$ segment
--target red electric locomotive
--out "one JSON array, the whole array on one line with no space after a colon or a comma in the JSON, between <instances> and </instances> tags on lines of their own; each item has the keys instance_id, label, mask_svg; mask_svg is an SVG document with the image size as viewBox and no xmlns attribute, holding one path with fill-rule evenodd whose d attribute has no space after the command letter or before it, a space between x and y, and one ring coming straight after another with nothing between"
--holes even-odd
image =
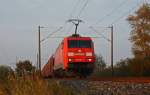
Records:
<instances>
[{"instance_id":1,"label":"red electric locomotive","mask_svg":"<svg viewBox=\"0 0 150 95\"><path fill-rule=\"evenodd\" d=\"M48 62L44 67L42 71L42 75L46 77L50 76L54 74L56 75L61 74L65 74L62 72L72 72L74 74L81 76L85 76L89 75L93 72L95 59L94 52L94 45L92 39L89 37L80 37L79 35L77 36L72 36L64 38L63 40L60 44L53 56L50 58ZM52 70L49 70L50 69Z\"/></svg>"}]
</instances>

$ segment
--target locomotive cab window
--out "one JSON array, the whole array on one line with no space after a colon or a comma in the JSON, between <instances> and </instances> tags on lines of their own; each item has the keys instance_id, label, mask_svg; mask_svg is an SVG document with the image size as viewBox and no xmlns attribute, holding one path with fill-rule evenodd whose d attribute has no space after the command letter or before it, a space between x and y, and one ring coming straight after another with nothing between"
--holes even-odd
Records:
<instances>
[{"instance_id":1,"label":"locomotive cab window","mask_svg":"<svg viewBox=\"0 0 150 95\"><path fill-rule=\"evenodd\" d=\"M91 40L68 40L68 48L91 48L92 47L92 43Z\"/></svg>"}]
</instances>

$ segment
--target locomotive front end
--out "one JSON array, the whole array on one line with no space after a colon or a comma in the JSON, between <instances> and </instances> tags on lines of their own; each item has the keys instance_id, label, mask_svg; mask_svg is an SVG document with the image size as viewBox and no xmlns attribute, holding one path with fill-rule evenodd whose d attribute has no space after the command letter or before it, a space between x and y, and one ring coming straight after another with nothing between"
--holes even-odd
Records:
<instances>
[{"instance_id":1,"label":"locomotive front end","mask_svg":"<svg viewBox=\"0 0 150 95\"><path fill-rule=\"evenodd\" d=\"M78 72L78 73L86 75L87 73L87 75L91 73L92 73L92 72L94 68L94 64L95 60L94 51L93 40L92 42L91 38L87 37L76 37L74 38L68 38L68 51L67 55L68 59L67 57L68 61L68 69L71 70Z\"/></svg>"}]
</instances>

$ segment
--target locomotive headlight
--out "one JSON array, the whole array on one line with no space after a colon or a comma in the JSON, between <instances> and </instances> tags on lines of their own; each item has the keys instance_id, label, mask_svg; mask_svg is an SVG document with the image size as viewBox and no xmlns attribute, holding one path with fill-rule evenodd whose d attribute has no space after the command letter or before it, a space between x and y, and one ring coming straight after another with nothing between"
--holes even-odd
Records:
<instances>
[{"instance_id":1,"label":"locomotive headlight","mask_svg":"<svg viewBox=\"0 0 150 95\"><path fill-rule=\"evenodd\" d=\"M88 59L88 61L92 61L92 59Z\"/></svg>"},{"instance_id":2,"label":"locomotive headlight","mask_svg":"<svg viewBox=\"0 0 150 95\"><path fill-rule=\"evenodd\" d=\"M92 52L86 52L86 56L92 56Z\"/></svg>"},{"instance_id":3,"label":"locomotive headlight","mask_svg":"<svg viewBox=\"0 0 150 95\"><path fill-rule=\"evenodd\" d=\"M67 60L70 62L73 60L71 59Z\"/></svg>"},{"instance_id":4,"label":"locomotive headlight","mask_svg":"<svg viewBox=\"0 0 150 95\"><path fill-rule=\"evenodd\" d=\"M68 56L74 56L74 53L72 52L68 52Z\"/></svg>"}]
</instances>

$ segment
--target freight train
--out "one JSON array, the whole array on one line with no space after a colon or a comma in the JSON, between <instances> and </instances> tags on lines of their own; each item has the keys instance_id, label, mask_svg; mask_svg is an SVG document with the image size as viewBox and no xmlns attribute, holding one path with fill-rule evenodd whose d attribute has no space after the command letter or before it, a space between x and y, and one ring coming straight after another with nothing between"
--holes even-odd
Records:
<instances>
[{"instance_id":1,"label":"freight train","mask_svg":"<svg viewBox=\"0 0 150 95\"><path fill-rule=\"evenodd\" d=\"M94 48L94 44L91 38L89 37L82 37L78 35L71 35L73 36L65 37L63 40L59 45L54 54L50 57L48 61L45 65L42 70L42 76L44 77L59 76L68 75L83 76L85 77L89 75L93 72L95 59Z\"/></svg>"}]
</instances>

